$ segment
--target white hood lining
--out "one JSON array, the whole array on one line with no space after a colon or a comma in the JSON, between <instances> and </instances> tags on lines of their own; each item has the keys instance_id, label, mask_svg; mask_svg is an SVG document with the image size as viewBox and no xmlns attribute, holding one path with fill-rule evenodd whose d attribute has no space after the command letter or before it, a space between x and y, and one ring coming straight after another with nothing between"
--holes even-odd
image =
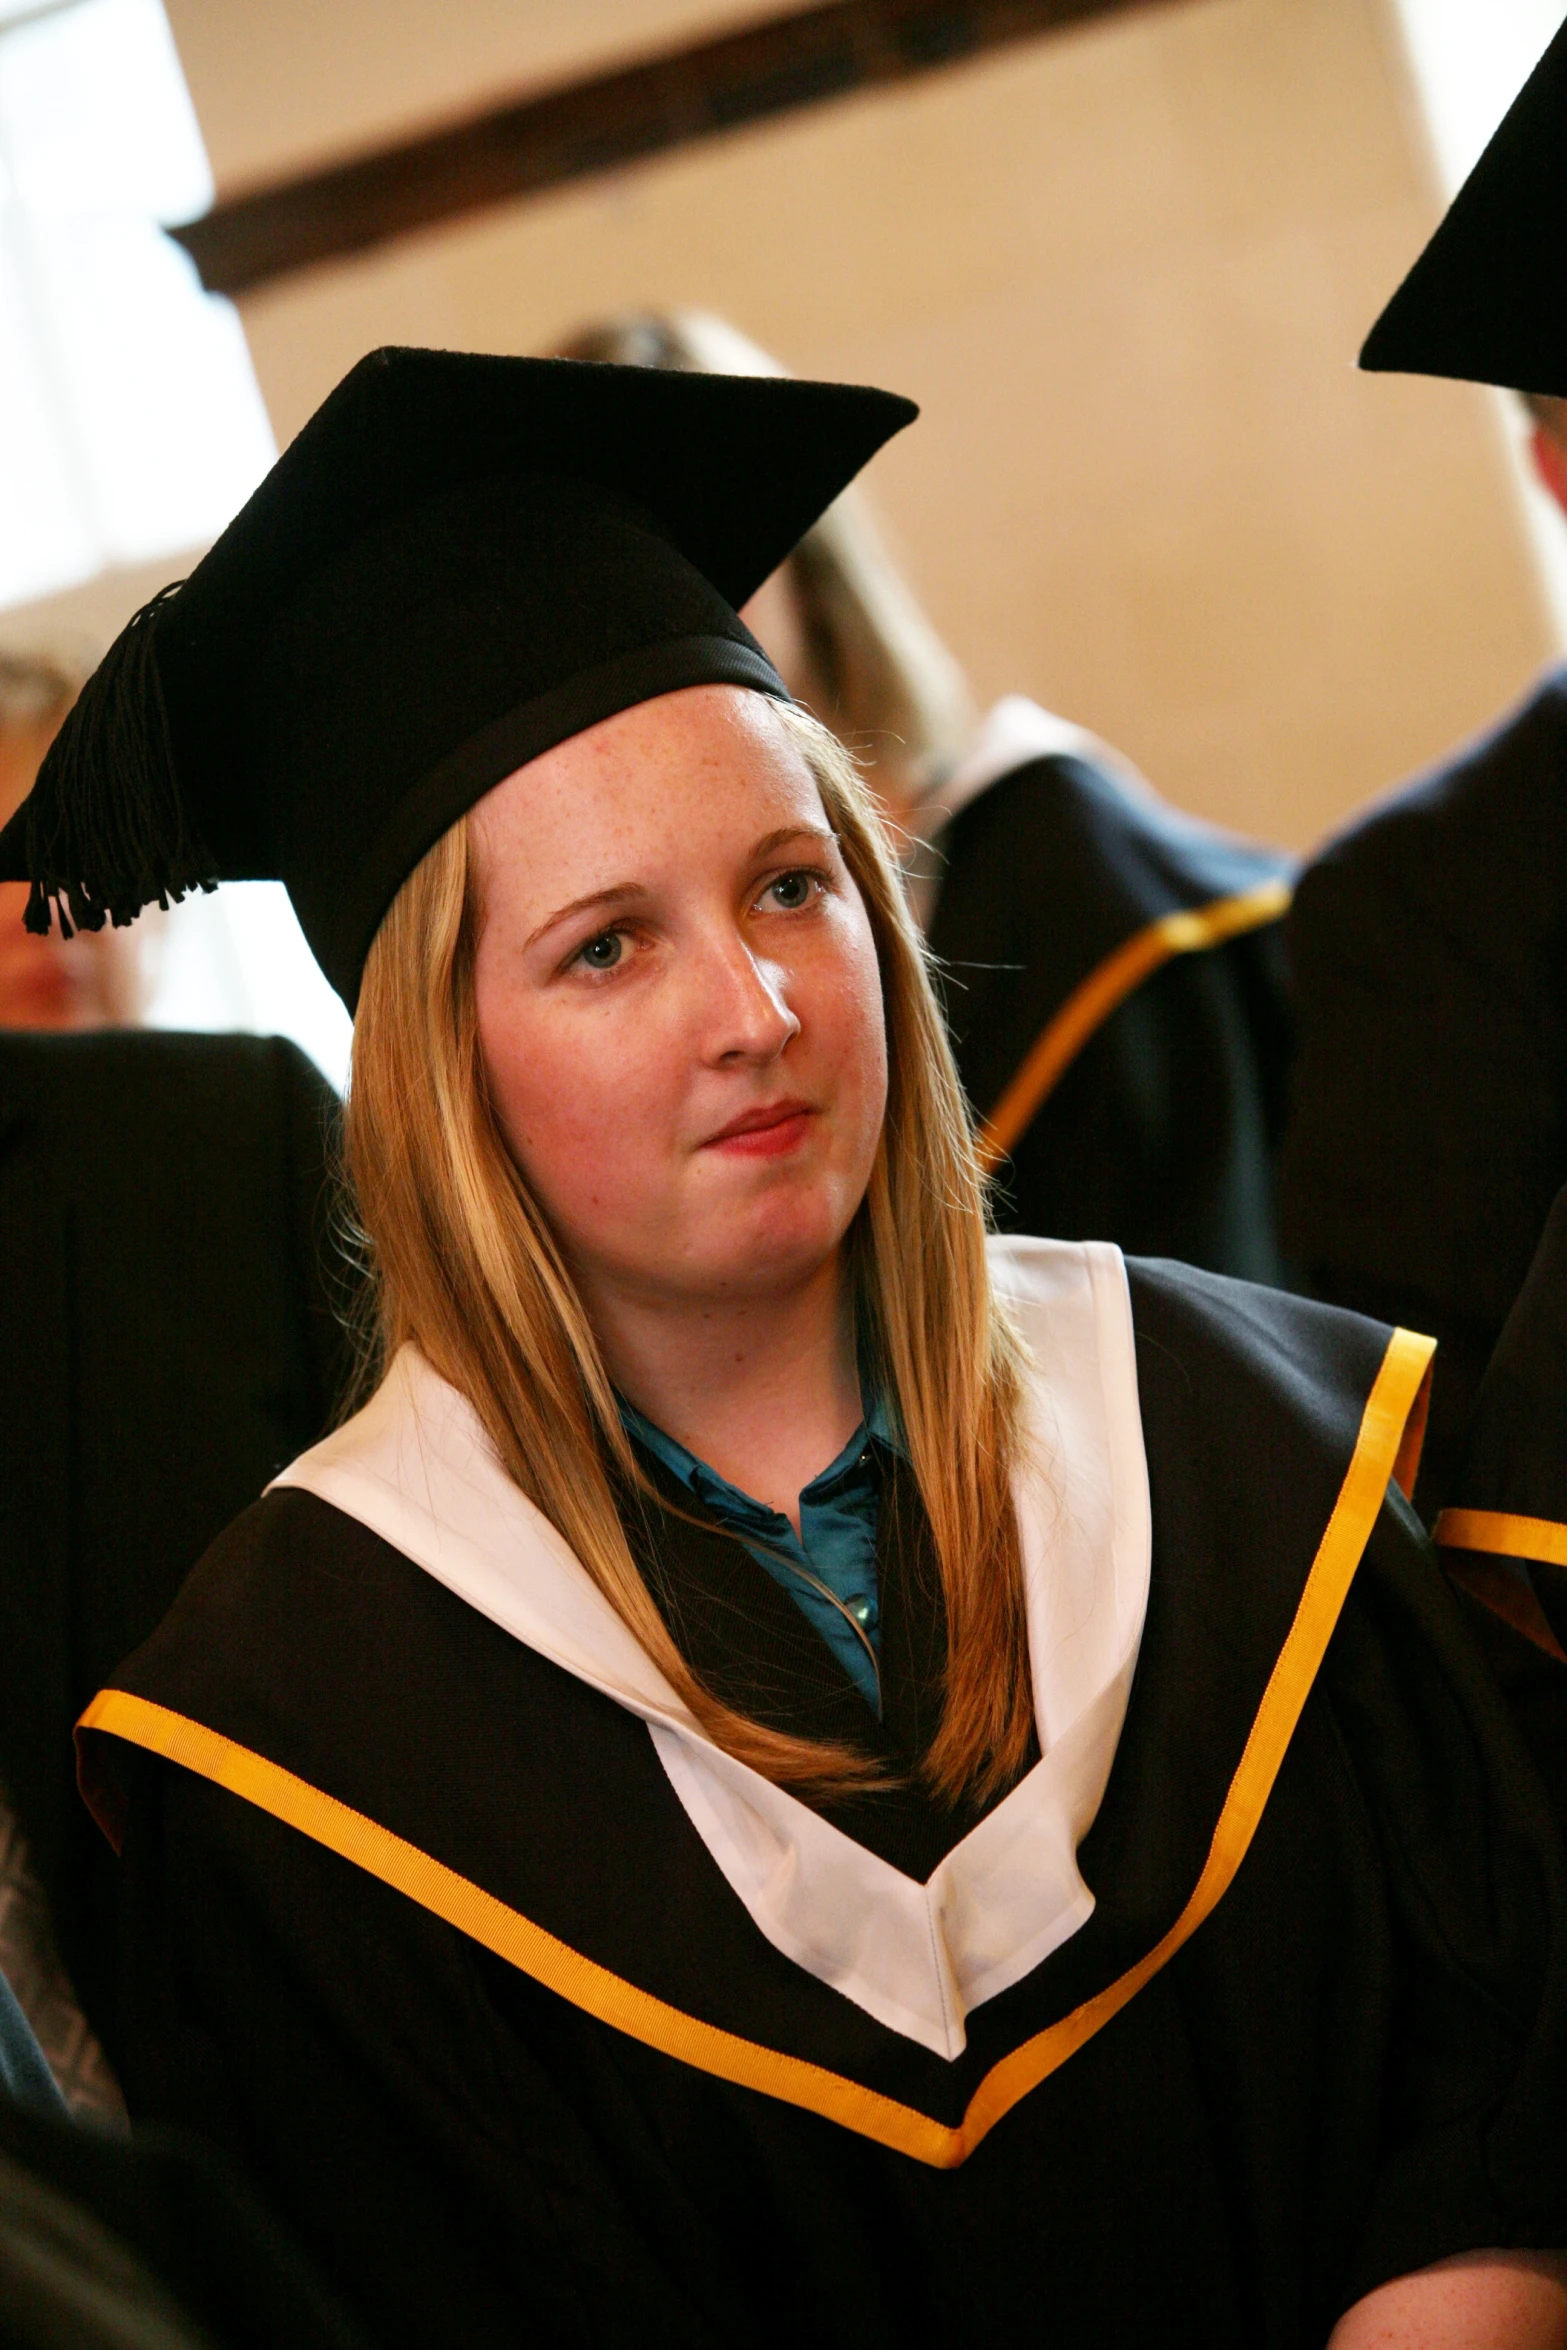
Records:
<instances>
[{"instance_id":1,"label":"white hood lining","mask_svg":"<svg viewBox=\"0 0 1567 2350\"><path fill-rule=\"evenodd\" d=\"M672 1787L709 1854L762 1933L777 1949L889 2028L950 2061L963 2051L967 2014L1025 1976L1082 1926L1094 1907L1074 1856L1100 1805L1121 1731L1147 1605L1152 1528L1126 1270L1114 1247L1017 1239L991 1242L992 1275L1015 1314L1034 1366L1028 1397L1029 1456L1015 1484L1040 1761L920 1886L707 1738L558 1533L506 1476L470 1406L411 1347L402 1350L370 1405L282 1473L275 1486L307 1490L364 1524L509 1633L643 1719Z\"/></svg>"}]
</instances>

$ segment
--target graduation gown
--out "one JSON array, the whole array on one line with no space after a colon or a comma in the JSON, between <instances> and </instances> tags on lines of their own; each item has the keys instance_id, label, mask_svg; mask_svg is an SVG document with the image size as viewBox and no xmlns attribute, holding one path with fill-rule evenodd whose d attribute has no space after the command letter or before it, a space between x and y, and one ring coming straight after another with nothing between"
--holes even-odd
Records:
<instances>
[{"instance_id":1,"label":"graduation gown","mask_svg":"<svg viewBox=\"0 0 1567 2350\"><path fill-rule=\"evenodd\" d=\"M1476 1619L1481 1637L1565 1827L1567 1823L1567 1194L1566 1190L1556 1200L1534 1259L1478 1391L1460 1462L1451 1479L1452 1500L1436 1520L1435 1535L1450 1575L1483 1613Z\"/></svg>"},{"instance_id":2,"label":"graduation gown","mask_svg":"<svg viewBox=\"0 0 1567 2350\"><path fill-rule=\"evenodd\" d=\"M144 1032L81 1035L0 1034L0 1674L0 1779L21 1821L73 1983L111 2057L118 2053L110 1988L115 1879L76 1795L71 1725L114 1664L154 1629L207 1544L328 1423L349 1366L338 1307L346 1278L328 1273L329 1157L337 1100L310 1061L283 1039Z\"/></svg>"},{"instance_id":3,"label":"graduation gown","mask_svg":"<svg viewBox=\"0 0 1567 2350\"><path fill-rule=\"evenodd\" d=\"M1005 1231L1112 1239L1131 1253L1165 1255L1249 1279L1279 1278L1273 1188L1291 1041L1281 946L1291 876L1287 860L1198 823L1165 804L1104 745L1018 696L993 711L972 751L919 821L934 838L928 929L961 1075L995 1173L997 1219Z\"/></svg>"},{"instance_id":4,"label":"graduation gown","mask_svg":"<svg viewBox=\"0 0 1567 2350\"><path fill-rule=\"evenodd\" d=\"M998 1241L994 1260L1034 1358L1030 1459L1017 1488L1040 1756L984 1814L944 1818L917 1793L808 1806L709 1746L561 1542L504 1478L465 1403L408 1352L365 1414L300 1462L209 1554L163 1627L88 1710L83 1779L125 1853L134 2108L195 2124L245 2163L384 2341L881 2345L1035 2331L1064 2344L1311 2345L1368 2288L1452 2251L1567 2238L1561 2131L1562 1890L1543 1798L1397 1487L1430 1346L1299 1299L1096 1248ZM883 1726L784 1593L718 1534L650 1516L668 1621L693 1646L717 1622L759 1702L906 1757L941 1636L903 1491L882 1510Z\"/></svg>"},{"instance_id":5,"label":"graduation gown","mask_svg":"<svg viewBox=\"0 0 1567 2350\"><path fill-rule=\"evenodd\" d=\"M1288 1253L1315 1294L1434 1333L1441 1342L1420 1500L1428 1518L1448 1495L1476 1392L1567 1168L1567 668L1557 669L1501 724L1447 763L1370 811L1331 843L1301 876L1288 928L1300 1047L1280 1174L1281 1228Z\"/></svg>"}]
</instances>

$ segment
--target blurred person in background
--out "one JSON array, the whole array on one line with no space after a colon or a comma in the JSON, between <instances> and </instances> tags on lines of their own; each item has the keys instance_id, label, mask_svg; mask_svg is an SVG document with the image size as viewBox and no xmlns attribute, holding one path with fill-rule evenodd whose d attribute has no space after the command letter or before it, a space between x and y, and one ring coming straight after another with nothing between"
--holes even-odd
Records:
<instances>
[{"instance_id":1,"label":"blurred person in background","mask_svg":"<svg viewBox=\"0 0 1567 2350\"><path fill-rule=\"evenodd\" d=\"M1325 846L1301 877L1288 930L1300 1050L1281 1171L1281 1215L1285 1248L1316 1295L1435 1334L1442 1341L1419 1497L1428 1518L1446 1499L1476 1391L1567 1172L1567 666L1558 666L1499 724L1362 815ZM1364 366L1470 378L1522 392L1532 416L1534 465L1545 488L1567 510L1567 332L1555 263L1567 225L1567 43L1559 36L1365 349ZM1505 240L1486 224L1507 214Z\"/></svg>"},{"instance_id":2,"label":"blurred person in background","mask_svg":"<svg viewBox=\"0 0 1567 2350\"><path fill-rule=\"evenodd\" d=\"M111 2122L124 2119L118 2089L59 1959L54 1927L8 1787L0 1782L0 1976L15 2016L35 2018L49 2045L39 2056L75 2113ZM143 941L148 925L93 933L34 935L23 927L28 885L0 882L0 1030L68 1032L131 1026L140 1018L147 993ZM0 649L0 824L26 799L47 748L76 697L81 674L64 659ZM8 1039L0 1055L0 1200L7 1205L7 1248L0 1264L6 1295L15 1301L24 1286L14 1248L35 1251L39 1234L13 1179L25 1161L31 1123L19 1042ZM14 2090L16 2081L0 2047L0 2083ZM21 1432L14 1414L6 1414L6 1431L13 1445ZM0 1512L0 1559L6 1554L7 1513ZM7 1481L14 1492L19 1482L14 1460L7 1460ZM0 2024L6 2018L6 1998L0 1996ZM0 1754L10 1741L0 1734Z\"/></svg>"},{"instance_id":3,"label":"blurred person in background","mask_svg":"<svg viewBox=\"0 0 1567 2350\"><path fill-rule=\"evenodd\" d=\"M127 926L38 935L23 927L29 886L0 881L0 1967L31 2022L72 2112L105 2120L124 2113L112 2067L114 2020L107 1979L113 1908L113 1870L77 1799L69 1728L103 1670L156 1623L211 1535L329 1418L346 1369L344 1337L329 1299L329 1169L337 1099L312 1062L284 1038L162 1032L141 1026L163 917L155 905ZM25 800L82 680L64 657L0 650L0 823Z\"/></svg>"},{"instance_id":4,"label":"blurred person in background","mask_svg":"<svg viewBox=\"0 0 1567 2350\"><path fill-rule=\"evenodd\" d=\"M1299 1100L1286 1161L1291 1228L1313 1244L1320 1286L1378 1313L1396 1295L1444 1338L1433 1397L1438 1471L1421 1493L1447 1573L1474 1602L1473 1624L1562 1822L1567 1823L1567 1193L1558 1190L1567 1174L1567 668L1555 669L1514 716L1431 776L1404 789L1332 844L1303 881L1295 929L1304 1047ZM1559 31L1363 348L1362 367L1474 381L1520 393L1533 416L1535 467L1556 500L1567 508L1567 314L1559 263L1567 226L1567 25Z\"/></svg>"},{"instance_id":5,"label":"blurred person in background","mask_svg":"<svg viewBox=\"0 0 1567 2350\"><path fill-rule=\"evenodd\" d=\"M744 613L794 694L852 749L905 847L909 890L937 961L961 1078L981 1130L1001 1230L1112 1239L1124 1247L1258 1280L1278 1278L1272 1175L1291 1040L1279 948L1288 888L1286 861L1197 823L1161 802L1123 758L1087 732L1012 694L981 720L962 672L890 558L863 499L850 491L826 513ZM687 311L621 314L577 330L559 347L564 357L725 374L781 374L778 364L720 318Z\"/></svg>"},{"instance_id":6,"label":"blurred person in background","mask_svg":"<svg viewBox=\"0 0 1567 2350\"><path fill-rule=\"evenodd\" d=\"M123 2143L126 2111L99 2033L111 2037L112 1872L75 1796L70 1725L101 1665L155 1622L210 1534L326 1416L336 1382L336 1325L320 1296L330 1092L300 1054L280 1040L109 1033L137 1028L148 998L154 909L127 927L38 936L23 928L28 883L0 882L0 1228L0 2337L10 2350L248 2350L356 2350L360 2340L262 2210L198 2144L169 2138ZM0 650L0 825L22 804L81 679L66 660Z\"/></svg>"},{"instance_id":7,"label":"blurred person in background","mask_svg":"<svg viewBox=\"0 0 1567 2350\"><path fill-rule=\"evenodd\" d=\"M67 940L55 930L40 938L22 927L29 892L24 884L0 883L0 1028L69 1031L137 1025L150 992L146 945L156 914L128 929L107 925L98 933L79 931ZM79 679L66 663L46 657L0 650L0 826L28 796L43 756L75 698Z\"/></svg>"}]
</instances>

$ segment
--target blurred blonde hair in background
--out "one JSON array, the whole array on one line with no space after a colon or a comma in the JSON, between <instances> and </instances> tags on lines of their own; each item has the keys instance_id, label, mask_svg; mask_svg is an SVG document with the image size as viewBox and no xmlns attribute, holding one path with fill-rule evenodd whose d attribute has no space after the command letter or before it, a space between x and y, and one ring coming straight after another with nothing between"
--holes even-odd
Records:
<instances>
[{"instance_id":1,"label":"blurred blonde hair in background","mask_svg":"<svg viewBox=\"0 0 1567 2350\"><path fill-rule=\"evenodd\" d=\"M793 596L807 676L784 680L867 766L873 789L896 810L922 798L962 754L975 725L975 711L966 679L889 556L864 501L853 489L841 496L801 542L782 570ZM775 360L721 318L699 311L625 311L579 328L557 346L556 356L687 371L747 375L785 373Z\"/></svg>"}]
</instances>

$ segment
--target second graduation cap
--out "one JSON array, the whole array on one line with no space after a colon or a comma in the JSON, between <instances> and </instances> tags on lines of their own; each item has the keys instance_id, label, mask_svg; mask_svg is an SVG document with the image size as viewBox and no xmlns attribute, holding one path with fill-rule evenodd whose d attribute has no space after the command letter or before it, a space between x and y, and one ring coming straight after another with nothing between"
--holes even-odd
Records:
<instances>
[{"instance_id":1,"label":"second graduation cap","mask_svg":"<svg viewBox=\"0 0 1567 2350\"><path fill-rule=\"evenodd\" d=\"M401 882L454 821L518 766L620 710L689 685L728 682L787 699L781 680L736 613L872 454L918 413L910 402L872 388L390 348L362 360L313 417L187 581L143 610L116 641L52 745L32 794L0 836L0 878L32 881L31 924L46 928L51 907L90 928L219 879L282 879L319 963L351 1007L371 941Z\"/></svg>"},{"instance_id":2,"label":"second graduation cap","mask_svg":"<svg viewBox=\"0 0 1567 2350\"><path fill-rule=\"evenodd\" d=\"M1482 382L1529 393L1567 397L1567 301L1563 294L1563 256L1567 251L1567 30L1563 24L1414 265L1378 319L1359 356L1366 370L1417 373Z\"/></svg>"}]
</instances>

